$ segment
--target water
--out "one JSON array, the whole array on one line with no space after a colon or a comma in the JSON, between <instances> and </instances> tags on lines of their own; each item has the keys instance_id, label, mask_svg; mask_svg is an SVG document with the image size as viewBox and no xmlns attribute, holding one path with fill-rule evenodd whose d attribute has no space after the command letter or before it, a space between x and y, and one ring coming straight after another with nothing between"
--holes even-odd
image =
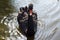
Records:
<instances>
[{"instance_id":1,"label":"water","mask_svg":"<svg viewBox=\"0 0 60 40\"><path fill-rule=\"evenodd\" d=\"M37 13L38 17L38 21L36 22L38 22L37 31L35 35L35 39L33 40L51 40L54 36L56 32L58 29L59 27L60 29L59 25L60 27L59 23L60 25L60 10L59 12L60 8L60 2L59 4L60 1L56 0L36 0L38 1L34 0L33 1L31 0L23 0L25 1L21 0L11 0L12 3L11 4L15 7L17 11L19 10L19 8L23 6L23 7L27 5L27 7L29 3L33 3L34 7L34 9ZM27 38L20 33L17 29L18 29L17 16L18 12L17 13L15 13L17 12L13 13L8 16L4 16L4 17L1 21L1 23L3 23L8 26L10 35L10 37L6 37L6 40L26 40Z\"/></svg>"}]
</instances>

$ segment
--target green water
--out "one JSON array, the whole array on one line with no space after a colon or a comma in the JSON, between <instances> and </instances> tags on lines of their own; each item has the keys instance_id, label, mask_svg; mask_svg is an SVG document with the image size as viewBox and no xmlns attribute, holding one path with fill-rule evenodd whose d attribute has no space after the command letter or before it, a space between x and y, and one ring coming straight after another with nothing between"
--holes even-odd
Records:
<instances>
[{"instance_id":1,"label":"green water","mask_svg":"<svg viewBox=\"0 0 60 40\"><path fill-rule=\"evenodd\" d=\"M0 0L0 22L1 20L4 16L9 15L9 13L10 13L14 12L14 8L11 4L11 0ZM7 36L9 36L8 30L9 30L7 26L3 24L0 23L0 40L6 40L4 38Z\"/></svg>"}]
</instances>

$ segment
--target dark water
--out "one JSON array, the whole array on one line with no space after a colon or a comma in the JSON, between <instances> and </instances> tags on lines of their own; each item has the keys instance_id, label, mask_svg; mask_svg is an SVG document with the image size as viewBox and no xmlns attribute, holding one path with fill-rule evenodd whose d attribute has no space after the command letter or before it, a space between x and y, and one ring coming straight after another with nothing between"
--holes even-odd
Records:
<instances>
[{"instance_id":1,"label":"dark water","mask_svg":"<svg viewBox=\"0 0 60 40\"><path fill-rule=\"evenodd\" d=\"M10 0L0 0L0 22L1 20L4 16L9 15L9 13L10 13L14 12L14 7L9 3L11 3ZM0 23L0 40L6 40L4 38L7 36L9 36L8 30L9 30L7 26L3 24Z\"/></svg>"}]
</instances>

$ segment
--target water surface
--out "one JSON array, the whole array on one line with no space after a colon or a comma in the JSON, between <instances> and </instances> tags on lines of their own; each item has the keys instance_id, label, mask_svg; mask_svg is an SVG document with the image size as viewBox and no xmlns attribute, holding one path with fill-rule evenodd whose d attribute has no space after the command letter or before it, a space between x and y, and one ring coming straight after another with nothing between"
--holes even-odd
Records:
<instances>
[{"instance_id":1,"label":"water surface","mask_svg":"<svg viewBox=\"0 0 60 40\"><path fill-rule=\"evenodd\" d=\"M7 15L5 10L5 12L4 13L8 16L4 16L4 18L0 21L3 23L8 27L9 31L8 30L9 36L8 38L8 36L4 39L9 40L26 40L27 38L20 33L17 29L18 29L17 16L19 8L23 6L23 7L27 5L27 7L29 3L33 3L34 7L34 9L37 13L38 17L38 19L37 23L38 21L37 32L35 35L35 40L49 40L53 39L53 38L55 34L58 29L59 27L60 29L59 25L60 27L59 23L60 25L60 10L59 12L60 8L60 2L59 4L60 1L54 0L36 0L38 1L34 0L33 1L31 0L23 0L25 1L21 0L12 0L7 3L11 2L11 4L13 8L11 9L15 8L13 9L17 11L15 12L16 11L12 11L12 14ZM10 10L9 13L11 13ZM3 7L2 6L2 8L3 8ZM2 13L2 12L1 11L1 13ZM5 27L5 26L4 25L4 27Z\"/></svg>"}]
</instances>

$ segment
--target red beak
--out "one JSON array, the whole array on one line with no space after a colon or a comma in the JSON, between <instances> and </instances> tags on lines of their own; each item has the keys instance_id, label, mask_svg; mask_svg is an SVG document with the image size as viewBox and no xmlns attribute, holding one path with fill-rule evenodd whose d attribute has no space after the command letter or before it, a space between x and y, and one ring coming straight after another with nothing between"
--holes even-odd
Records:
<instances>
[{"instance_id":1,"label":"red beak","mask_svg":"<svg viewBox=\"0 0 60 40\"><path fill-rule=\"evenodd\" d=\"M32 10L30 10L30 15L32 15Z\"/></svg>"}]
</instances>

